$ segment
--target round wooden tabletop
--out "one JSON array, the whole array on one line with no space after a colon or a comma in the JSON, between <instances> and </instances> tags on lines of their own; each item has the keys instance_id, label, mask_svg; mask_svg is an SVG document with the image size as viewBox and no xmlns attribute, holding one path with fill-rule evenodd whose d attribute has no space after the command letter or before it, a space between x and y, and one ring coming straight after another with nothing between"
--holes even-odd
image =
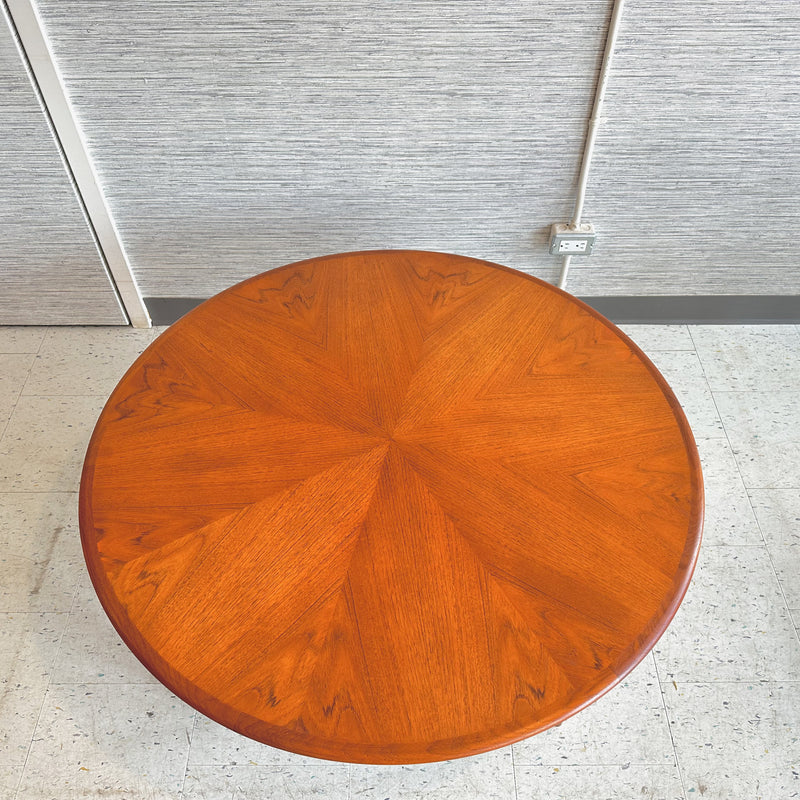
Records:
<instances>
[{"instance_id":1,"label":"round wooden tabletop","mask_svg":"<svg viewBox=\"0 0 800 800\"><path fill-rule=\"evenodd\" d=\"M691 578L702 528L702 479L695 444L681 408L659 372L631 341L596 312L558 289L513 270L465 257L413 251L372 251L307 260L259 275L205 302L162 334L128 370L102 412L86 456L80 495L81 532L87 565L101 602L124 641L153 674L185 701L229 728L273 746L328 759L374 763L409 763L465 756L505 745L557 724L607 691L644 657L672 618Z\"/></svg>"}]
</instances>

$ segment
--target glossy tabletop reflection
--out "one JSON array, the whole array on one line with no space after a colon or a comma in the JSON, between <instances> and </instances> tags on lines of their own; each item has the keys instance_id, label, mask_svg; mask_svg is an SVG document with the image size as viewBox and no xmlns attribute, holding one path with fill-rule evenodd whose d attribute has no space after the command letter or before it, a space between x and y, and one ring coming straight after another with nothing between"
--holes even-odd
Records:
<instances>
[{"instance_id":1,"label":"glossy tabletop reflection","mask_svg":"<svg viewBox=\"0 0 800 800\"><path fill-rule=\"evenodd\" d=\"M162 334L131 367L105 405L87 452L80 494L81 535L89 571L103 606L127 645L164 684L201 712L244 735L297 753L346 761L389 763L431 761L473 754L507 744L556 724L608 690L647 653L672 618L691 578L702 527L702 478L692 434L672 392L641 350L597 313L550 285L498 265L458 256L410 251L373 251L312 259L261 274L205 302Z\"/></svg>"}]
</instances>

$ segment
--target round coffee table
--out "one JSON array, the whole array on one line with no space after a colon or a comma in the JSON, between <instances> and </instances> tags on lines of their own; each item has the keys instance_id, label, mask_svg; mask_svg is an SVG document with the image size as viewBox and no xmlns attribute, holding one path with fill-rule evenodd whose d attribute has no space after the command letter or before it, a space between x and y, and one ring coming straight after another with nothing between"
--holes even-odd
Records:
<instances>
[{"instance_id":1,"label":"round coffee table","mask_svg":"<svg viewBox=\"0 0 800 800\"><path fill-rule=\"evenodd\" d=\"M162 334L125 374L101 414L86 456L80 494L80 521L85 556L98 596L121 637L150 671L183 700L232 730L277 747L321 758L370 763L410 763L460 757L505 745L559 723L610 689L644 657L672 619L689 583L700 541L703 505L701 472L693 438L681 408L659 372L631 341L597 313L557 288L513 270L470 258L415 251L376 251L315 258L258 275L205 302Z\"/></svg>"}]
</instances>

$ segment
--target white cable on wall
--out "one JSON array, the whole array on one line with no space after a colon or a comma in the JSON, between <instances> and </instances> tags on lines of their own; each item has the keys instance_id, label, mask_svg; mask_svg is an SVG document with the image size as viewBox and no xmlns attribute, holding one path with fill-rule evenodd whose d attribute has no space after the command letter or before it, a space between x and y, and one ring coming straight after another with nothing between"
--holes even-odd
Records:
<instances>
[{"instance_id":1,"label":"white cable on wall","mask_svg":"<svg viewBox=\"0 0 800 800\"><path fill-rule=\"evenodd\" d=\"M573 215L569 224L571 228L576 228L581 222L590 168L601 118L610 69L618 35L623 8L625 0L615 0L611 18L592 111L584 147ZM563 258L561 273L558 284L559 288L565 288L572 257L568 255Z\"/></svg>"}]
</instances>

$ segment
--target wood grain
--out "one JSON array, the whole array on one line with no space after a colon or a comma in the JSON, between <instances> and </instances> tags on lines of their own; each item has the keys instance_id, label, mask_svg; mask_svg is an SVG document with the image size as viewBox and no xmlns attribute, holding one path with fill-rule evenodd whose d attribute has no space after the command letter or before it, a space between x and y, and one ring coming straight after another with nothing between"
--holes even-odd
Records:
<instances>
[{"instance_id":1,"label":"wood grain","mask_svg":"<svg viewBox=\"0 0 800 800\"><path fill-rule=\"evenodd\" d=\"M121 636L147 667L179 696L222 724L267 744L322 758L377 763L430 761L472 754L512 742L562 721L613 686L649 651L674 614L691 577L702 529L702 479L692 434L671 391L646 357L616 328L567 294L521 273L474 259L414 251L373 251L313 259L259 275L209 300L171 327L139 358L111 396L99 420L86 457L80 495L81 532L87 563L99 597Z\"/></svg>"}]
</instances>

